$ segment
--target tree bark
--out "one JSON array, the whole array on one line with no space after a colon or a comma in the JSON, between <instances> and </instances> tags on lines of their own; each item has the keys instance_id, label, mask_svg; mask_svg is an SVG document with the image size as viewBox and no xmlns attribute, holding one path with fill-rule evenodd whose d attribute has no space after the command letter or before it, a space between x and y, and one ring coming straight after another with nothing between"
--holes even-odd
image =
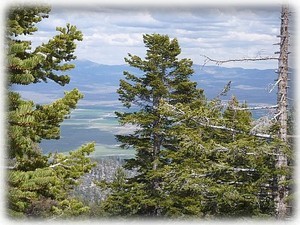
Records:
<instances>
[{"instance_id":1,"label":"tree bark","mask_svg":"<svg viewBox=\"0 0 300 225\"><path fill-rule=\"evenodd\" d=\"M289 10L287 6L282 6L281 18L280 41L280 48L278 64L278 80L281 82L278 82L277 104L278 106L278 121L280 126L278 136L283 142L287 142L287 98L288 76L288 46L289 34L288 32ZM278 219L282 219L286 218L287 212L287 208L286 198L288 195L288 191L285 184L286 180L286 176L280 173L277 177L277 187L275 197L276 216ZM277 157L276 168L279 170L283 170L287 168L287 157L280 147L278 147L277 152Z\"/></svg>"}]
</instances>

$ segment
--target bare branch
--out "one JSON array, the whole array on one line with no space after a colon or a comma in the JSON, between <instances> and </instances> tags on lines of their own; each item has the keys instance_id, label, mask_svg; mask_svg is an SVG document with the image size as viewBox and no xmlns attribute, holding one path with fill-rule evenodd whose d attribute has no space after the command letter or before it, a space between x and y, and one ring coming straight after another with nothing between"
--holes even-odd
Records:
<instances>
[{"instance_id":1,"label":"bare branch","mask_svg":"<svg viewBox=\"0 0 300 225\"><path fill-rule=\"evenodd\" d=\"M233 128L229 128L225 126L213 125L208 123L204 123L200 122L197 118L193 117L194 118L190 118L199 125L204 127L208 127L210 128L223 130L230 131L235 133L246 134L253 136L259 137L261 138L265 138L269 139L274 137L273 136L268 134L259 133L255 132L251 132L247 133L243 131L234 129ZM172 111L178 114L179 112L182 116L183 115L186 113L172 105L165 103L166 105L172 109Z\"/></svg>"},{"instance_id":2,"label":"bare branch","mask_svg":"<svg viewBox=\"0 0 300 225\"><path fill-rule=\"evenodd\" d=\"M233 168L233 171L236 172L253 172L258 171L256 169L252 168Z\"/></svg>"},{"instance_id":3,"label":"bare branch","mask_svg":"<svg viewBox=\"0 0 300 225\"><path fill-rule=\"evenodd\" d=\"M281 115L282 113L282 111L279 112L275 115L274 116L271 120L273 120L277 121L277 117Z\"/></svg>"},{"instance_id":4,"label":"bare branch","mask_svg":"<svg viewBox=\"0 0 300 225\"><path fill-rule=\"evenodd\" d=\"M229 128L225 126L221 126L208 124L204 124L197 121L194 122L197 122L199 125L209 127L211 128L224 130L229 131L236 133L244 133L246 132L238 130L231 128ZM272 136L268 134L256 133L252 132L254 133L248 133L249 135L258 137L263 138L272 138Z\"/></svg>"},{"instance_id":5,"label":"bare branch","mask_svg":"<svg viewBox=\"0 0 300 225\"><path fill-rule=\"evenodd\" d=\"M278 60L278 57L268 57L270 56L264 57L259 57L249 58L233 59L223 60L219 60L213 59L205 55L200 55L206 58L203 66L207 64L208 62L212 62L216 64L216 65L220 65L225 63L234 62L257 61L276 60Z\"/></svg>"},{"instance_id":6,"label":"bare branch","mask_svg":"<svg viewBox=\"0 0 300 225\"><path fill-rule=\"evenodd\" d=\"M64 160L63 161L49 166L49 168L53 168L58 166L62 166L68 168L70 167L68 166L61 164L65 162L69 160L67 159L66 159Z\"/></svg>"},{"instance_id":7,"label":"bare branch","mask_svg":"<svg viewBox=\"0 0 300 225\"><path fill-rule=\"evenodd\" d=\"M275 84L271 84L272 87L271 88L269 91L270 94L279 83L281 80L282 82L282 79L278 79L276 83Z\"/></svg>"},{"instance_id":8,"label":"bare branch","mask_svg":"<svg viewBox=\"0 0 300 225\"><path fill-rule=\"evenodd\" d=\"M71 167L63 164L63 163L69 160L67 159L63 160L63 161L49 166L49 168L54 168L58 166L61 166L66 168L70 168ZM13 170L16 169L16 166L6 166L8 167L4 167L9 170Z\"/></svg>"},{"instance_id":9,"label":"bare branch","mask_svg":"<svg viewBox=\"0 0 300 225\"><path fill-rule=\"evenodd\" d=\"M13 170L17 167L13 166L5 166L7 167L3 167L9 170Z\"/></svg>"},{"instance_id":10,"label":"bare branch","mask_svg":"<svg viewBox=\"0 0 300 225\"><path fill-rule=\"evenodd\" d=\"M254 110L267 109L271 109L278 108L278 105L273 105L271 106L262 106L258 107L260 106L256 107L251 107L243 108L237 107L233 107L234 110Z\"/></svg>"}]
</instances>

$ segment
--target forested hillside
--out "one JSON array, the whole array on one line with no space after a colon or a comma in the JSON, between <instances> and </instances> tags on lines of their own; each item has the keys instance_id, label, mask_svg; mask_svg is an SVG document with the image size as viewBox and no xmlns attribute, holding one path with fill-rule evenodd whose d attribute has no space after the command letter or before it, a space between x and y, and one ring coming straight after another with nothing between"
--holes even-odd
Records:
<instances>
[{"instance_id":1,"label":"forested hillside","mask_svg":"<svg viewBox=\"0 0 300 225\"><path fill-rule=\"evenodd\" d=\"M39 6L25 7L21 5L9 8L6 23L6 65L8 80L7 134L8 142L6 163L7 183L7 213L10 219L25 219L34 218L55 220L60 219L121 218L198 219L241 218L245 219L264 218L288 219L293 215L294 131L294 116L293 105L290 101L294 85L290 85L288 94L281 90L280 86L287 78L277 77L275 71L200 65L195 65L191 59L183 57L179 40L166 34L151 33L142 35L145 55L141 56L130 53L125 57L125 65L114 66L102 65L88 61L76 60L75 50L78 42L84 41L85 36L75 25L67 24L63 27L57 27L55 36L35 47L29 39L39 30L37 24L50 16L51 7ZM280 51L278 75L289 66L281 65L285 54ZM50 140L59 140L66 143L51 146ZM103 133L97 133L96 121L102 121L100 129ZM282 114L286 115L286 127L282 126ZM289 82L293 83L293 75L289 75ZM282 138L283 128L287 138ZM277 84L279 89L276 94L274 90ZM69 133L61 133L67 127ZM104 145L98 145L102 138ZM285 29L281 28L281 38ZM68 134L70 139L61 136ZM85 115L81 114L79 110L85 111ZM290 68L289 73L295 72Z\"/></svg>"}]
</instances>

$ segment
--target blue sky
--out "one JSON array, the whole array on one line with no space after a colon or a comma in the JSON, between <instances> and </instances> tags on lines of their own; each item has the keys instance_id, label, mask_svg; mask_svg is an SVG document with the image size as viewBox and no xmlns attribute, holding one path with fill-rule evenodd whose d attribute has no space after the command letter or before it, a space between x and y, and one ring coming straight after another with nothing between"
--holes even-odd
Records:
<instances>
[{"instance_id":1,"label":"blue sky","mask_svg":"<svg viewBox=\"0 0 300 225\"><path fill-rule=\"evenodd\" d=\"M124 58L129 53L143 57L146 50L141 36L146 33L155 33L166 34L173 38L177 38L182 49L181 58L191 58L195 64L204 64L204 58L200 55L206 55L213 58L222 59L242 58L247 57L274 56L274 52L278 50L278 46L272 45L278 41L280 22L280 6L256 7L248 7L244 6L236 7L223 6L219 8L215 6L210 8L206 7L179 7L175 8L169 7L142 7L138 8L120 7L107 7L103 6L83 7L57 6L53 5L49 18L42 21L39 25L39 30L33 39L35 44L47 41L49 37L55 35L55 26L64 26L67 22L75 25L84 33L84 40L78 43L76 53L79 59L84 59L103 64L124 64ZM277 60L272 61L236 63L223 64L222 66L267 69L277 67Z\"/></svg>"}]
</instances>

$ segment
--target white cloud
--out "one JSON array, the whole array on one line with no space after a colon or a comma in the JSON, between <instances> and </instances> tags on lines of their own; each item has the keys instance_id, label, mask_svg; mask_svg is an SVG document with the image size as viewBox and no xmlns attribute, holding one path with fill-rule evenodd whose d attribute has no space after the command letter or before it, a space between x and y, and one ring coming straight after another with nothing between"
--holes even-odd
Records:
<instances>
[{"instance_id":1,"label":"white cloud","mask_svg":"<svg viewBox=\"0 0 300 225\"><path fill-rule=\"evenodd\" d=\"M249 90L262 90L265 88L256 87L248 85L236 85L238 86L234 86L233 90L234 89Z\"/></svg>"},{"instance_id":2,"label":"white cloud","mask_svg":"<svg viewBox=\"0 0 300 225\"><path fill-rule=\"evenodd\" d=\"M157 20L153 18L151 14L147 11L125 11L120 14L112 15L111 15L110 19L110 23L120 27L142 28L160 28L164 25Z\"/></svg>"},{"instance_id":3,"label":"white cloud","mask_svg":"<svg viewBox=\"0 0 300 225\"><path fill-rule=\"evenodd\" d=\"M88 45L102 44L114 46L133 46L141 44L142 38L140 34L132 33L134 34L126 33L111 34L105 33L97 33L99 32L95 33L90 36L89 35L85 36L85 41L86 41Z\"/></svg>"},{"instance_id":4,"label":"white cloud","mask_svg":"<svg viewBox=\"0 0 300 225\"><path fill-rule=\"evenodd\" d=\"M277 49L273 44L277 42L276 36L279 31L279 24L280 8L276 9L258 8L236 8L232 7L214 8L184 8L180 9L164 8L142 8L138 9L120 8L108 8L96 6L92 8L53 8L53 12L48 19L42 22L41 29L43 31L34 41L39 41L46 40L46 36L57 25L61 26L69 22L77 26L84 34L84 38L83 42L79 42L76 54L79 59L86 59L105 64L124 64L124 58L129 53L136 54L140 56L144 56L146 50L143 43L142 35L146 33L156 33L167 34L173 38L178 38L182 51L181 57L187 57L192 59L196 63L201 63L201 54L221 59L255 56L262 51L266 55L272 55ZM232 66L250 67L267 68L275 68L278 62L261 62L259 63L245 64Z\"/></svg>"},{"instance_id":5,"label":"white cloud","mask_svg":"<svg viewBox=\"0 0 300 225\"><path fill-rule=\"evenodd\" d=\"M236 41L245 41L253 42L257 41L267 43L271 43L275 41L277 39L272 35L263 34L255 33L250 33L235 31L231 31L233 32L230 32L223 38Z\"/></svg>"}]
</instances>

